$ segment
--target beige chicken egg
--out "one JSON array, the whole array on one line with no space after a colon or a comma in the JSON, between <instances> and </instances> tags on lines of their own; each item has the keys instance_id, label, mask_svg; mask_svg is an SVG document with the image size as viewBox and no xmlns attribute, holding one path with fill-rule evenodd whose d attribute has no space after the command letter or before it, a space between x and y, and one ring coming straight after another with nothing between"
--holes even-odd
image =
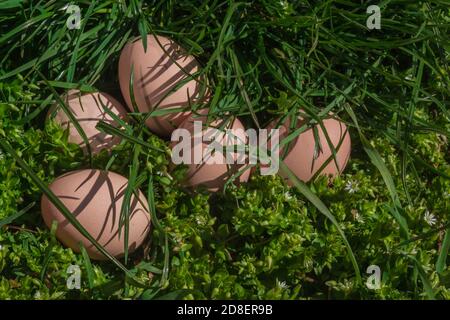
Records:
<instances>
[{"instance_id":1,"label":"beige chicken egg","mask_svg":"<svg viewBox=\"0 0 450 320\"><path fill-rule=\"evenodd\" d=\"M118 257L122 256L124 252L124 228L123 226L119 237L119 224L121 208L128 182L126 178L116 173L89 169L70 172L57 178L49 187L52 191L86 230L112 255ZM76 252L80 251L79 242L83 244L91 258L98 260L106 259L89 240L80 233L75 228L51 202L44 194L41 200L42 217L49 229L55 219L58 223L56 236L62 243ZM129 236L128 245L129 252L132 252L142 244L150 229L150 217L147 200L140 190L139 197L132 196L130 204Z\"/></svg>"},{"instance_id":2,"label":"beige chicken egg","mask_svg":"<svg viewBox=\"0 0 450 320\"><path fill-rule=\"evenodd\" d=\"M203 87L198 78L189 80L190 76L199 71L199 64L193 56L187 55L185 50L169 38L161 36L147 35L147 50L144 51L143 40L139 38L125 45L121 53L119 61L119 83L124 98L130 110L133 110L130 91L131 72L133 71L133 92L136 104L140 112L146 113L156 110L162 110L174 108L188 108L195 103L206 100L206 95L202 94ZM189 116L190 112L175 112L154 117L149 117L146 122L147 126L155 133L162 137L170 137L171 132L177 127Z\"/></svg>"},{"instance_id":3,"label":"beige chicken egg","mask_svg":"<svg viewBox=\"0 0 450 320\"><path fill-rule=\"evenodd\" d=\"M100 120L114 126L118 126L115 120L105 111L104 106L121 119L126 119L127 112L123 106L118 101L108 94L99 92L93 93L81 93L77 90L70 90L67 95L63 96L63 100L70 109L88 138L92 154L96 154L104 149L109 150L116 145L120 143L120 138L115 136L104 133L98 130L96 126ZM48 119L54 114L54 121L65 129L68 127L69 131L68 141L77 144L82 148L84 152L87 152L87 148L82 137L61 107L55 105L50 108L47 117Z\"/></svg>"},{"instance_id":4,"label":"beige chicken egg","mask_svg":"<svg viewBox=\"0 0 450 320\"><path fill-rule=\"evenodd\" d=\"M185 120L174 133L178 133L172 136L172 161L175 155L184 156L184 163L188 168L185 184L187 187L196 188L202 186L211 192L217 192L223 188L228 179L245 167L248 159L244 152L238 152L237 149L227 151L226 146L244 145L247 140L245 129L240 120L236 118L230 123L225 123L218 119L207 126L206 117L195 117L191 116ZM246 170L232 182L239 184L248 181L250 174L250 170ZM218 148L225 148L220 152L214 152L213 143L217 144ZM189 155L185 154L187 151Z\"/></svg>"},{"instance_id":5,"label":"beige chicken egg","mask_svg":"<svg viewBox=\"0 0 450 320\"><path fill-rule=\"evenodd\" d=\"M289 149L284 160L287 167L302 181L308 182L330 158L329 162L325 165L320 174L333 177L344 170L350 157L351 149L351 140L350 135L346 126L343 122L330 117L323 120L323 125L336 151L336 162L333 156L330 146L321 127L317 123L316 126L318 134L318 140L315 139L313 128L309 128L292 141ZM280 142L295 130L301 127L305 122L300 116L295 129L290 129L290 119L286 120L279 128L279 136ZM288 184L292 185L286 174L280 169L280 175L285 178ZM268 129L274 129L278 121L274 121L268 125ZM285 153L285 147L280 148L280 157Z\"/></svg>"}]
</instances>

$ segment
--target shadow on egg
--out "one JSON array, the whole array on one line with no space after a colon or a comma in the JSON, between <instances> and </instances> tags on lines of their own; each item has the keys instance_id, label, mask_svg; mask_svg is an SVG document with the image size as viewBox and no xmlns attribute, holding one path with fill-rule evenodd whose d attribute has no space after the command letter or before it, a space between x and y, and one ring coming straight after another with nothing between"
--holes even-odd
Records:
<instances>
[{"instance_id":1,"label":"shadow on egg","mask_svg":"<svg viewBox=\"0 0 450 320\"><path fill-rule=\"evenodd\" d=\"M227 181L242 168L242 165L236 165L216 164L209 164L203 163L198 165L193 169L189 170L189 172L186 178L186 184L193 187L204 186L210 191L214 192L219 190L223 188ZM248 178L244 172L244 181L241 181L238 176L232 183L238 186L242 182L246 181ZM205 170L205 174L202 174L202 170ZM219 173L222 169L223 173ZM227 167L225 170L225 165Z\"/></svg>"},{"instance_id":2,"label":"shadow on egg","mask_svg":"<svg viewBox=\"0 0 450 320\"><path fill-rule=\"evenodd\" d=\"M190 75L195 68L197 67L197 63L195 61L191 61L183 68L186 72L180 69L179 71L164 82L160 84L160 86L152 90L152 101L146 97L146 102L153 107L157 108L179 107L182 103L183 105L187 102L183 100L171 101L165 99L175 92L174 89L179 83L188 81L187 79L191 78L196 79ZM200 91L199 85L196 85L193 92L190 92L190 88L186 88L185 95L189 99L192 104L197 102L199 99L196 98ZM174 64L169 57L168 60L165 64L163 68L168 68ZM151 80L146 80L144 76L142 87L145 91L145 87ZM148 75L151 75L152 71L149 71ZM152 106L152 102L156 102L156 104Z\"/></svg>"},{"instance_id":3,"label":"shadow on egg","mask_svg":"<svg viewBox=\"0 0 450 320\"><path fill-rule=\"evenodd\" d=\"M349 131L344 123L330 116L322 121L323 128L317 124L300 133L297 137L288 144L288 148L282 147L280 151L280 155L287 166L301 181L308 182L317 175L322 175L334 177L342 172L345 168L349 160L351 151L351 141ZM294 129L290 129L290 120L288 119L279 126L280 134L280 142L293 132L308 122L300 116ZM290 186L292 183L286 173L280 172L280 174ZM277 121L273 121L266 129L271 129L275 128ZM317 137L315 136L313 127L317 130ZM333 147L336 154L336 158L334 157L332 149ZM326 136L325 132L328 134L329 142Z\"/></svg>"},{"instance_id":4,"label":"shadow on egg","mask_svg":"<svg viewBox=\"0 0 450 320\"><path fill-rule=\"evenodd\" d=\"M203 112L199 117L190 116L180 125L179 129L185 129L191 134L186 143L185 148L189 150L190 154L189 163L184 163L187 167L187 173L183 184L187 187L194 189L203 186L210 192L216 192L222 189L230 178L245 166L247 155L244 155L244 163L226 163L227 157L227 151L223 150L234 144L229 144L230 136L236 134L236 138L240 141L245 144L247 140L245 133L243 124L236 118L232 121L224 124L222 119L216 120L211 123L207 123L207 115ZM233 184L238 185L249 180L250 170L246 170L238 177L234 179ZM222 149L218 154L206 152L207 158L204 151L210 147L213 139ZM233 146L233 150L230 154L234 161L239 157ZM201 153L201 163L195 162L195 152ZM171 147L172 151L178 143L184 144L186 142L182 141L172 141ZM201 123L199 132L195 133L195 122ZM229 130L236 130L229 133L221 130L216 132L222 125L226 126L222 129ZM201 135L201 139L197 141L195 134ZM184 157L184 152L179 155ZM234 141L234 138L230 140Z\"/></svg>"},{"instance_id":5,"label":"shadow on egg","mask_svg":"<svg viewBox=\"0 0 450 320\"><path fill-rule=\"evenodd\" d=\"M197 75L200 65L194 57L187 54L185 50L170 38L159 36L147 35L147 51L144 51L143 42L140 37L124 46L119 61L119 81L122 94L130 110L134 109L131 101L130 86L131 74L133 70L133 93L137 107L141 113L150 113L156 110L179 108L186 108L183 112L177 111L163 115L148 118L146 124L153 132L163 137L169 137L172 131L190 115L190 105L206 102L209 98L207 93L202 94L203 88L201 82L207 79L202 79Z\"/></svg>"},{"instance_id":6,"label":"shadow on egg","mask_svg":"<svg viewBox=\"0 0 450 320\"><path fill-rule=\"evenodd\" d=\"M80 170L67 173L59 177L51 184L50 188L86 230L112 255L118 257L122 256L124 251L124 228L121 233L119 237L119 222L122 203L125 195L127 184L126 178L111 172L96 170ZM59 240L79 253L78 242L82 242L91 258L102 260L106 259L89 241L81 235L63 215L43 196L41 204L43 218L49 228L53 220L59 221L56 234ZM148 205L143 195L139 190L139 197L132 196L130 206L129 242L128 244L129 252L133 252L144 240L150 229L150 215L148 211Z\"/></svg>"},{"instance_id":7,"label":"shadow on egg","mask_svg":"<svg viewBox=\"0 0 450 320\"><path fill-rule=\"evenodd\" d=\"M88 93L82 94L77 90L70 90L64 98L66 104L77 121L83 130L87 137L90 148L94 155L104 149L109 150L120 142L121 138L99 131L96 126L100 120L112 126L117 127L118 125L114 119L106 112L104 108L109 110L121 119L126 120L127 116L126 111L118 101L111 96L105 93ZM53 105L47 114L47 118L51 118L64 129L68 128L69 132L68 141L79 145L82 149L84 153L87 153L87 148L82 137L61 107L57 105Z\"/></svg>"}]
</instances>

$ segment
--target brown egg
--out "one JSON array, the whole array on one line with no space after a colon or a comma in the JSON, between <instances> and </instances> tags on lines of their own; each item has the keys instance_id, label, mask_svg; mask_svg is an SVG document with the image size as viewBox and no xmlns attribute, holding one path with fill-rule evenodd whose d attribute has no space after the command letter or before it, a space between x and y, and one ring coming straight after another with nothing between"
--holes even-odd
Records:
<instances>
[{"instance_id":1,"label":"brown egg","mask_svg":"<svg viewBox=\"0 0 450 320\"><path fill-rule=\"evenodd\" d=\"M124 254L124 228L123 226L119 237L119 221L122 203L128 182L126 178L115 173L97 170L79 170L64 174L56 179L49 187L52 191L62 202L84 228L112 255L118 257ZM82 242L90 257L97 260L102 260L106 259L91 242L79 233L75 228L49 200L44 194L41 201L42 216L49 229L55 219L58 223L56 237L65 245L79 253L79 242ZM147 200L139 190L139 200L133 195L131 199L128 248L131 253L142 244L150 229L150 217Z\"/></svg>"},{"instance_id":2,"label":"brown egg","mask_svg":"<svg viewBox=\"0 0 450 320\"><path fill-rule=\"evenodd\" d=\"M113 126L119 126L116 122L104 109L102 104L121 119L126 119L127 112L123 106L115 99L111 96L105 93L88 93L82 94L77 90L71 90L63 98L87 136L92 153L95 154L99 152L103 149L109 150L120 142L120 138L118 137L103 133L96 128L97 123L101 120ZM54 121L64 128L69 127L69 134L68 141L77 144L87 153L87 148L81 136L66 114L63 109L55 105L48 111L47 119L56 111Z\"/></svg>"},{"instance_id":3,"label":"brown egg","mask_svg":"<svg viewBox=\"0 0 450 320\"><path fill-rule=\"evenodd\" d=\"M227 163L227 154L225 151L219 152L207 152L208 145L212 147L211 141L217 136L217 145L221 147L232 146L246 143L247 137L245 133L245 129L241 122L236 118L232 123L228 123L224 129L230 129L232 133L225 133L225 131L218 131L223 122L219 120L214 121L206 128L206 117L194 118L191 116L182 123L178 129L182 130L185 129L189 134L187 141L190 147L188 147L190 153L189 164L185 163L188 167L187 177L185 183L187 187L195 188L201 186L205 187L212 192L216 192L222 189L227 181L232 175L237 173L240 169L244 168L247 161L247 156L238 154L237 152L229 152L229 159ZM250 174L250 170L247 170L233 182L237 184L248 181ZM178 153L184 155L184 151L180 153L176 145L186 140L183 139L175 139L172 135L172 152ZM195 130L194 121L201 121L203 129L200 131L198 136L195 136ZM200 159L195 160L195 156L200 154ZM206 154L206 158L201 156Z\"/></svg>"},{"instance_id":4,"label":"brown egg","mask_svg":"<svg viewBox=\"0 0 450 320\"><path fill-rule=\"evenodd\" d=\"M309 181L327 160L331 157L330 161L323 169L320 174L325 175L335 176L344 170L350 157L351 149L351 142L350 135L345 124L338 120L331 118L323 119L323 125L336 151L336 160L334 160L330 146L321 127L316 125L319 138L317 142L322 148L316 149L316 142L313 129L309 128L292 141L284 161L287 167L301 180L305 182ZM290 123L289 118L279 127L280 131L280 144L293 130L289 131ZM296 128L299 128L306 122L299 117ZM280 169L280 175L285 178L290 186L292 184L286 175ZM268 125L268 129L272 129L277 125L277 120ZM280 158L284 153L284 148L280 148ZM337 161L339 168L335 166Z\"/></svg>"},{"instance_id":5,"label":"brown egg","mask_svg":"<svg viewBox=\"0 0 450 320\"><path fill-rule=\"evenodd\" d=\"M119 77L120 87L124 98L129 108L133 111L130 92L130 83L131 73L133 69L133 90L136 104L140 112L145 113L157 110L176 108L188 108L195 103L199 103L203 85L197 79L187 80L193 74L199 70L199 65L195 58L186 54L185 50L173 41L168 38L160 36L147 35L147 49L145 53L141 37L127 44L122 50L119 61ZM146 123L151 130L162 137L170 137L171 132L177 127L189 116L190 112L177 112L155 117L149 117ZM181 87L177 88L182 81L186 81Z\"/></svg>"}]
</instances>

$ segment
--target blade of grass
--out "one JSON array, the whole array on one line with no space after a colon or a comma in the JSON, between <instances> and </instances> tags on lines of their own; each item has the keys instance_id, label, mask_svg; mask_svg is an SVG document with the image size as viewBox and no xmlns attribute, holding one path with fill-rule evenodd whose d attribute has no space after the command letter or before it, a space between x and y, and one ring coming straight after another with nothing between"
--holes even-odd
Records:
<instances>
[{"instance_id":1,"label":"blade of grass","mask_svg":"<svg viewBox=\"0 0 450 320\"><path fill-rule=\"evenodd\" d=\"M160 224L156 214L155 195L154 190L153 175L150 171L148 185L147 198L149 206L151 218L152 223L159 232L165 233L163 229Z\"/></svg>"},{"instance_id":2,"label":"blade of grass","mask_svg":"<svg viewBox=\"0 0 450 320\"><path fill-rule=\"evenodd\" d=\"M167 284L168 279L169 275L169 261L170 255L169 250L168 237L166 232L164 235L164 262L163 271L161 279L161 287L165 287Z\"/></svg>"},{"instance_id":3,"label":"blade of grass","mask_svg":"<svg viewBox=\"0 0 450 320\"><path fill-rule=\"evenodd\" d=\"M29 204L24 208L17 212L17 213L5 218L1 220L0 221L0 229L4 226L8 224L11 224L12 222L20 217L29 211L35 204L35 202L32 202Z\"/></svg>"},{"instance_id":4,"label":"blade of grass","mask_svg":"<svg viewBox=\"0 0 450 320\"><path fill-rule=\"evenodd\" d=\"M397 208L402 208L396 189L392 176L383 160L377 151L371 146L369 142L363 134L359 126L356 116L353 111L348 105L343 106L351 118L357 129L359 134L360 139L363 145L364 150L369 157L371 161L381 174L384 181L387 187L394 205L393 210L397 211L394 216L399 224L403 233L406 238L409 238L409 230L406 224L406 219L398 212Z\"/></svg>"},{"instance_id":5,"label":"blade of grass","mask_svg":"<svg viewBox=\"0 0 450 320\"><path fill-rule=\"evenodd\" d=\"M425 292L428 298L428 299L432 300L436 299L434 290L430 281L424 269L423 268L421 263L414 257L408 255L404 255L412 261L417 269L418 274L421 279L424 288L424 292Z\"/></svg>"},{"instance_id":6,"label":"blade of grass","mask_svg":"<svg viewBox=\"0 0 450 320\"><path fill-rule=\"evenodd\" d=\"M446 231L443 242L442 241L441 247L438 258L436 264L436 271L440 274L442 274L446 267L446 262L450 246L450 229L449 227Z\"/></svg>"},{"instance_id":7,"label":"blade of grass","mask_svg":"<svg viewBox=\"0 0 450 320\"><path fill-rule=\"evenodd\" d=\"M359 267L352 249L345 235L334 216L329 210L326 206L305 184L296 177L289 168L285 165L283 161L280 161L280 168L285 175L289 177L290 180L294 185L327 219L329 219L336 228L342 239L347 250L348 255L354 269L356 278L358 284L362 284L362 281L360 272Z\"/></svg>"},{"instance_id":8,"label":"blade of grass","mask_svg":"<svg viewBox=\"0 0 450 320\"><path fill-rule=\"evenodd\" d=\"M140 138L137 138L130 135L124 132L124 130L121 130L109 124L102 121L99 121L97 125L96 124L96 128L103 132L120 137L134 143L138 144L143 147L153 150L161 152L166 152L163 150L155 147L144 141Z\"/></svg>"},{"instance_id":9,"label":"blade of grass","mask_svg":"<svg viewBox=\"0 0 450 320\"><path fill-rule=\"evenodd\" d=\"M80 251L82 255L85 268L87 273L89 287L91 290L94 286L94 273L91 262L90 258L83 244L80 241Z\"/></svg>"},{"instance_id":10,"label":"blade of grass","mask_svg":"<svg viewBox=\"0 0 450 320\"><path fill-rule=\"evenodd\" d=\"M133 157L132 162L130 167L130 171L128 183L125 192L121 208L120 216L119 229L119 238L121 235L122 227L124 230L124 255L125 263L127 263L128 259L129 230L130 217L133 212L130 212L131 208L131 202L134 190L136 189L136 182L139 169L139 156L141 152L141 148L140 145L135 145L133 153Z\"/></svg>"},{"instance_id":11,"label":"blade of grass","mask_svg":"<svg viewBox=\"0 0 450 320\"><path fill-rule=\"evenodd\" d=\"M71 57L67 70L67 82L73 82L78 57L78 53L85 27L91 15L97 1L95 0L90 3L90 4L86 14L83 18L76 42Z\"/></svg>"},{"instance_id":12,"label":"blade of grass","mask_svg":"<svg viewBox=\"0 0 450 320\"><path fill-rule=\"evenodd\" d=\"M56 235L57 225L58 227L57 221L53 220L50 232L51 239L44 253L43 258L42 267L40 275L40 279L42 283L43 282L45 277L48 266L52 253L53 249L57 242L55 235Z\"/></svg>"}]
</instances>

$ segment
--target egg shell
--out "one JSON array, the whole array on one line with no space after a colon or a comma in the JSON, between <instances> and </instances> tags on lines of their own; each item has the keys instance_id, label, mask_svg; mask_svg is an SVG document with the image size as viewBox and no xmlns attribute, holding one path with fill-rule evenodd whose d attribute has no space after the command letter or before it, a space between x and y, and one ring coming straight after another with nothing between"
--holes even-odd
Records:
<instances>
[{"instance_id":1,"label":"egg shell","mask_svg":"<svg viewBox=\"0 0 450 320\"><path fill-rule=\"evenodd\" d=\"M193 74L199 70L199 64L193 56L187 55L185 50L169 38L161 36L147 35L147 50L144 51L143 40L139 38L125 45L119 59L119 83L124 98L129 108L133 111L130 92L130 84L131 72L133 67L133 91L137 107L142 114L157 110L188 107L195 103L199 103L202 89L202 85L197 79L187 80ZM162 137L169 137L173 130L177 127L190 115L190 111L177 112L155 117L149 117L146 124L152 131ZM175 90L181 81L187 81L185 84ZM208 98L204 95L203 101Z\"/></svg>"},{"instance_id":2,"label":"egg shell","mask_svg":"<svg viewBox=\"0 0 450 320\"><path fill-rule=\"evenodd\" d=\"M114 119L104 110L102 104L109 109L112 113L125 120L127 115L127 111L118 101L108 94L99 92L93 93L86 93L82 94L77 90L70 90L67 95L63 96L63 100L70 109L88 138L92 154L96 154L104 149L109 150L116 145L120 143L121 139L119 137L107 134L100 131L95 127L100 120L117 127L118 125ZM87 153L87 148L82 137L79 133L62 108L56 105L52 105L46 117L50 118L53 113L56 113L53 120L65 129L69 126L69 134L68 141L77 144Z\"/></svg>"},{"instance_id":3,"label":"egg shell","mask_svg":"<svg viewBox=\"0 0 450 320\"><path fill-rule=\"evenodd\" d=\"M330 161L323 169L320 174L334 177L344 170L350 157L351 149L351 139L346 125L342 122L333 118L327 118L323 120L323 125L336 151L336 158L339 169L336 165L330 146L321 127L316 124L321 150L316 150L316 141L313 128L309 128L292 141L284 161L287 167L303 182L308 182L328 159L331 157ZM289 130L291 120L287 119L279 128L280 142L289 135L292 131ZM286 174L280 169L280 175L286 180L289 185L293 185ZM267 129L274 129L279 120L275 120L268 125ZM300 116L296 128L300 128L305 122ZM284 148L280 149L280 158L284 153Z\"/></svg>"},{"instance_id":4,"label":"egg shell","mask_svg":"<svg viewBox=\"0 0 450 320\"><path fill-rule=\"evenodd\" d=\"M112 255L118 257L122 256L124 252L124 226L119 237L119 219L123 200L128 181L125 177L115 173L98 170L79 170L64 174L56 179L48 188L56 195L84 228ZM41 201L41 211L45 224L50 228L55 219L58 223L56 237L66 246L72 248L75 252L79 252L79 242L82 242L90 257L97 260L102 260L106 259L89 240L80 233L75 228L51 202L43 195ZM145 196L139 190L139 199L133 195L130 202L129 243L128 247L130 253L142 244L150 229L150 220L149 207Z\"/></svg>"},{"instance_id":5,"label":"egg shell","mask_svg":"<svg viewBox=\"0 0 450 320\"><path fill-rule=\"evenodd\" d=\"M225 164L226 156L222 153L213 155L225 163L218 164L216 163L207 163L204 161L199 164L194 164L194 154L195 150L199 150L194 140L194 121L202 121L203 130L202 131L202 141L205 136L210 138L214 134L211 129L220 127L222 120L215 120L206 127L206 116L195 118L191 116L180 125L179 129L186 129L192 134L191 145L191 164L187 164L188 168L187 177L185 183L187 187L195 188L203 186L211 192L216 192L222 189L229 178L245 166L245 164L240 164L236 163L230 164ZM238 118L236 118L225 127L232 130L239 142L246 143L247 137L244 132L245 128ZM222 132L219 136L218 141L222 146L233 145L232 141L227 138L232 137ZM248 181L250 174L250 170L246 170L233 182L237 185ZM202 150L206 149L210 143L206 141L201 143ZM235 152L231 154L234 160L238 159L238 154ZM172 149L177 142L171 142ZM248 162L247 156L245 156L245 162ZM243 131L234 131L239 129Z\"/></svg>"}]
</instances>

